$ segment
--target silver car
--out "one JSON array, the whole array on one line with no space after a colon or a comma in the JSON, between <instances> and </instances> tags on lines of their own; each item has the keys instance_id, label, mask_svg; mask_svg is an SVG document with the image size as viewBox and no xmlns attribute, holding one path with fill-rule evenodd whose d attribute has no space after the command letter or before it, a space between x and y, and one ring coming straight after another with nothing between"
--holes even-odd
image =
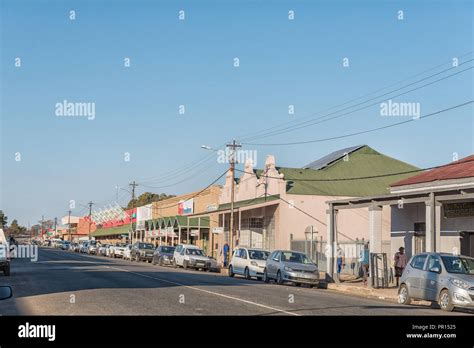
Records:
<instances>
[{"instance_id":1,"label":"silver car","mask_svg":"<svg viewBox=\"0 0 474 348\"><path fill-rule=\"evenodd\" d=\"M317 265L311 261L306 254L299 252L292 251L276 250L268 257L264 271L263 278L264 282L268 283L272 278L279 284L286 282L290 282L298 286L302 284L307 284L311 287L319 284L319 271Z\"/></svg>"},{"instance_id":2,"label":"silver car","mask_svg":"<svg viewBox=\"0 0 474 348\"><path fill-rule=\"evenodd\" d=\"M398 302L402 304L410 304L413 299L416 299L437 302L441 308L446 311L451 311L456 307L463 307L474 308L474 258L444 253L422 253L416 255L411 258L409 263L404 270L400 282L400 286L398 294Z\"/></svg>"}]
</instances>

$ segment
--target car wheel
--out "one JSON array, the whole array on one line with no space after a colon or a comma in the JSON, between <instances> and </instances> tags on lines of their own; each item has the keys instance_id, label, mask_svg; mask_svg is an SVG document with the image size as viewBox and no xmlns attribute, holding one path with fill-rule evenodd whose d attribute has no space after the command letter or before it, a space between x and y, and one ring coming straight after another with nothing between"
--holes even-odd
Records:
<instances>
[{"instance_id":1,"label":"car wheel","mask_svg":"<svg viewBox=\"0 0 474 348\"><path fill-rule=\"evenodd\" d=\"M406 305L408 305L411 303L411 299L409 295L408 288L405 284L402 284L399 289L398 294L398 303Z\"/></svg>"},{"instance_id":2,"label":"car wheel","mask_svg":"<svg viewBox=\"0 0 474 348\"><path fill-rule=\"evenodd\" d=\"M302 284L300 283L295 283L293 284L297 287L301 287Z\"/></svg>"},{"instance_id":3,"label":"car wheel","mask_svg":"<svg viewBox=\"0 0 474 348\"><path fill-rule=\"evenodd\" d=\"M260 281L262 280L262 277L257 277L257 280Z\"/></svg>"},{"instance_id":4,"label":"car wheel","mask_svg":"<svg viewBox=\"0 0 474 348\"><path fill-rule=\"evenodd\" d=\"M438 303L442 310L450 312L455 308L448 290L447 289L443 289L445 290L442 290L439 296L439 300Z\"/></svg>"},{"instance_id":5,"label":"car wheel","mask_svg":"<svg viewBox=\"0 0 474 348\"><path fill-rule=\"evenodd\" d=\"M263 278L263 280L265 283L269 283L269 279L266 268L265 267Z\"/></svg>"},{"instance_id":6,"label":"car wheel","mask_svg":"<svg viewBox=\"0 0 474 348\"><path fill-rule=\"evenodd\" d=\"M5 266L3 270L4 275L6 276L10 276L10 266L9 264Z\"/></svg>"},{"instance_id":7,"label":"car wheel","mask_svg":"<svg viewBox=\"0 0 474 348\"><path fill-rule=\"evenodd\" d=\"M234 277L235 273L234 273L232 265L230 265L228 269L228 273L229 277Z\"/></svg>"},{"instance_id":8,"label":"car wheel","mask_svg":"<svg viewBox=\"0 0 474 348\"><path fill-rule=\"evenodd\" d=\"M248 267L246 269L245 267L244 276L245 278L249 280L251 279L251 278Z\"/></svg>"},{"instance_id":9,"label":"car wheel","mask_svg":"<svg viewBox=\"0 0 474 348\"><path fill-rule=\"evenodd\" d=\"M187 260L184 260L183 263L183 268L186 269L188 268L188 264Z\"/></svg>"},{"instance_id":10,"label":"car wheel","mask_svg":"<svg viewBox=\"0 0 474 348\"><path fill-rule=\"evenodd\" d=\"M283 280L281 274L281 273L279 270L277 273L277 278L276 280L277 284L281 285L282 283L283 285Z\"/></svg>"}]
</instances>

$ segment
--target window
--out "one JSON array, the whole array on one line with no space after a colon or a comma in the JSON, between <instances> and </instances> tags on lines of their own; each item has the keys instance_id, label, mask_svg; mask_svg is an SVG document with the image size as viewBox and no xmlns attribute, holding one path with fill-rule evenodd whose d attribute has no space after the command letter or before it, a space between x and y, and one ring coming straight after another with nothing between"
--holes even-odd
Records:
<instances>
[{"instance_id":1,"label":"window","mask_svg":"<svg viewBox=\"0 0 474 348\"><path fill-rule=\"evenodd\" d=\"M271 260L276 259L279 261L280 259L280 252L274 252L271 257L273 259Z\"/></svg>"},{"instance_id":2,"label":"window","mask_svg":"<svg viewBox=\"0 0 474 348\"><path fill-rule=\"evenodd\" d=\"M426 271L427 269L428 271L434 268L438 268L441 272L441 266L439 257L437 256L430 255L428 259Z\"/></svg>"},{"instance_id":3,"label":"window","mask_svg":"<svg viewBox=\"0 0 474 348\"><path fill-rule=\"evenodd\" d=\"M259 218L251 217L253 218L249 218L249 228L263 228L263 218Z\"/></svg>"},{"instance_id":4,"label":"window","mask_svg":"<svg viewBox=\"0 0 474 348\"><path fill-rule=\"evenodd\" d=\"M442 259L448 273L452 273L463 274L467 274L474 275L474 259L468 257L454 256L448 255L450 256L442 256Z\"/></svg>"},{"instance_id":5,"label":"window","mask_svg":"<svg viewBox=\"0 0 474 348\"><path fill-rule=\"evenodd\" d=\"M427 256L426 254L422 254L422 255L415 256L410 264L413 268L419 269L423 269Z\"/></svg>"},{"instance_id":6,"label":"window","mask_svg":"<svg viewBox=\"0 0 474 348\"><path fill-rule=\"evenodd\" d=\"M247 259L247 253L245 249L241 249L240 256L241 258L246 259Z\"/></svg>"}]
</instances>

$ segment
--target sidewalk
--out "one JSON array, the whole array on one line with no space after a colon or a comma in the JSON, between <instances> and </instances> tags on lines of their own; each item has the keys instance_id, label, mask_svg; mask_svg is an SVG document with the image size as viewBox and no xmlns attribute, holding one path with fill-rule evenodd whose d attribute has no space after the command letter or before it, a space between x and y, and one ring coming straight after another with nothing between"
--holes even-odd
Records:
<instances>
[{"instance_id":1,"label":"sidewalk","mask_svg":"<svg viewBox=\"0 0 474 348\"><path fill-rule=\"evenodd\" d=\"M373 298L375 298L392 302L397 302L398 298L398 287L392 285L388 288L378 289L372 288L363 285L362 279L356 279L356 277L351 275L341 275L341 283L327 283L327 289L347 293L345 294L352 295ZM414 303L419 304L425 304L429 305L431 302L423 301L414 301Z\"/></svg>"}]
</instances>

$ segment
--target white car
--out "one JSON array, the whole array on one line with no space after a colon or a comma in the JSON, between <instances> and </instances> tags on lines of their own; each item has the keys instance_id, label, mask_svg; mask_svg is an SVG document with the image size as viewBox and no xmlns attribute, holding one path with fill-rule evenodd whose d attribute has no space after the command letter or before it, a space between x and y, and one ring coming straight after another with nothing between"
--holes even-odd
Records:
<instances>
[{"instance_id":1,"label":"white car","mask_svg":"<svg viewBox=\"0 0 474 348\"><path fill-rule=\"evenodd\" d=\"M123 259L127 260L131 260L131 252L132 246L131 244L127 244L124 250L123 255Z\"/></svg>"},{"instance_id":2,"label":"white car","mask_svg":"<svg viewBox=\"0 0 474 348\"><path fill-rule=\"evenodd\" d=\"M185 268L183 269L192 268L197 269L210 270L212 266L212 262L204 253L201 249L194 245L181 244L176 247L173 256L173 264L176 269L179 266Z\"/></svg>"},{"instance_id":3,"label":"white car","mask_svg":"<svg viewBox=\"0 0 474 348\"><path fill-rule=\"evenodd\" d=\"M228 272L229 276L232 277L237 274L243 276L247 279L254 277L261 281L263 276L267 258L270 254L270 252L266 250L251 248L240 247L236 249L235 248L233 256L229 265Z\"/></svg>"},{"instance_id":4,"label":"white car","mask_svg":"<svg viewBox=\"0 0 474 348\"><path fill-rule=\"evenodd\" d=\"M114 247L113 248L113 252L111 256L111 257L115 258L119 257L123 257L126 245L125 243L116 243Z\"/></svg>"}]
</instances>

